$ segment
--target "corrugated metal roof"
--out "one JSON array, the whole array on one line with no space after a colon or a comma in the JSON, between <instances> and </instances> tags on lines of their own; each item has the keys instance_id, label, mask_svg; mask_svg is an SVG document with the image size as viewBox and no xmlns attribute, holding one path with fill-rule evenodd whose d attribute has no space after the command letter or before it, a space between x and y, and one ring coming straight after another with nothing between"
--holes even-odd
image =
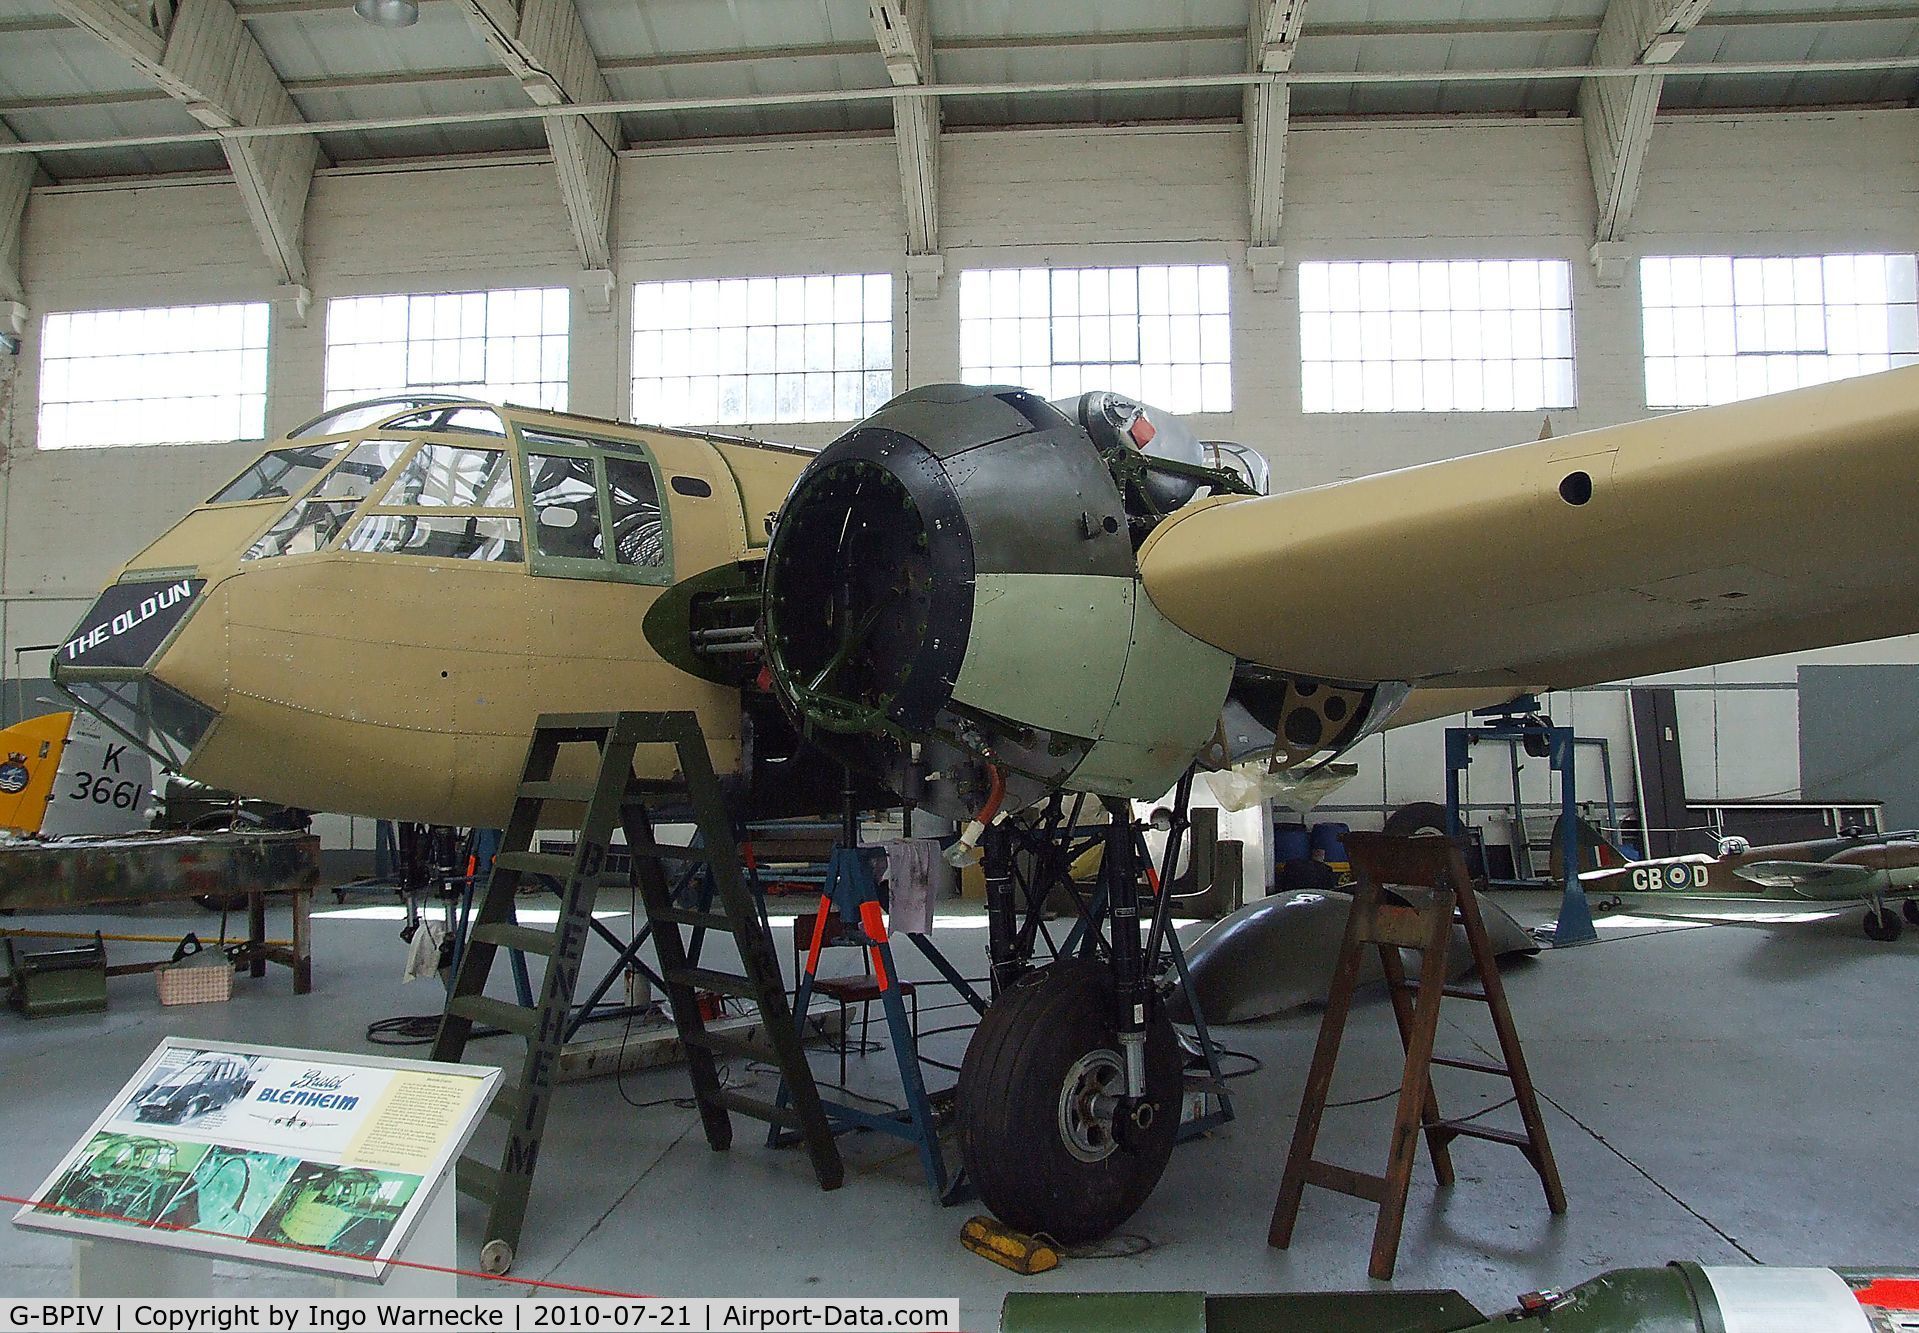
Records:
<instances>
[{"instance_id":1,"label":"corrugated metal roof","mask_svg":"<svg viewBox=\"0 0 1919 1333\"><path fill-rule=\"evenodd\" d=\"M632 142L887 131L892 123L889 99L803 101L808 93L889 87L864 0L574 0L615 98L641 100L800 97L797 102L626 113L622 129ZM1568 114L1576 109L1577 79L1527 77L1527 70L1578 68L1588 62L1607 0L1313 0L1292 67L1307 74L1485 71L1484 79L1296 84L1292 104L1296 116ZM936 80L945 84L1024 85L1217 76L1246 68L1247 0L939 0L930 6ZM237 0L250 28L308 119L335 121L525 108L531 104L457 4L422 0L419 24L395 31L363 23L343 0ZM97 37L61 22L51 0L10 0L0 18L0 114L23 139L45 141L171 133L198 128L182 109ZM1680 52L1679 63L1919 59L1919 6L1872 0L1717 0ZM962 126L1237 120L1243 97L1234 85L962 95L942 101L945 123ZM1919 97L1919 69L1668 76L1661 104L1666 111L1900 103ZM362 130L324 135L322 148L336 161L541 149L546 139L538 119ZM211 143L56 152L45 163L57 175L113 175L218 167L223 157Z\"/></svg>"}]
</instances>

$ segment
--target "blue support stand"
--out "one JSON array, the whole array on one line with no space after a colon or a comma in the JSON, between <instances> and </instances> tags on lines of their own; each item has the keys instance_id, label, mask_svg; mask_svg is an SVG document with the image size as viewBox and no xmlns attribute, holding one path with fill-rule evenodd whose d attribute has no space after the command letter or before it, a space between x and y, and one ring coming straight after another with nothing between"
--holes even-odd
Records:
<instances>
[{"instance_id":1,"label":"blue support stand","mask_svg":"<svg viewBox=\"0 0 1919 1333\"><path fill-rule=\"evenodd\" d=\"M1558 776L1561 810L1559 824L1562 899L1551 942L1553 947L1569 947L1598 941L1588 901L1579 879L1578 832L1575 763L1577 744L1572 728L1554 725L1538 712L1538 700L1528 697L1502 708L1477 711L1473 717L1487 719L1481 726L1448 728L1445 733L1447 834L1458 837L1462 832L1461 808L1463 775L1470 764L1473 744L1481 740L1498 740L1522 745L1544 741L1550 769Z\"/></svg>"},{"instance_id":2,"label":"blue support stand","mask_svg":"<svg viewBox=\"0 0 1919 1333\"><path fill-rule=\"evenodd\" d=\"M822 1104L835 1133L862 1128L903 1139L915 1145L927 1182L943 1203L954 1200L958 1183L948 1176L938 1137L937 1127L921 1073L917 1044L897 984L897 972L877 883L870 860L878 851L841 845L831 852L812 943L799 979L793 1011L803 1039L806 1034L806 1024L829 911L860 933L863 946L868 949L897 1062L906 1106L885 1114L822 1097ZM774 1125L767 1141L775 1147L798 1137ZM786 1106L788 1093L783 1080L774 1105ZM913 937L923 951L931 947Z\"/></svg>"}]
</instances>

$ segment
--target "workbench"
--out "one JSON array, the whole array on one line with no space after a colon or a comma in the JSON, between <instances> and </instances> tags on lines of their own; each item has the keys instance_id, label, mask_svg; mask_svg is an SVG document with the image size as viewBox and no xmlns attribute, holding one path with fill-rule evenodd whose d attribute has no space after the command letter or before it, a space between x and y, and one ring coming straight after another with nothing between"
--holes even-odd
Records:
<instances>
[{"instance_id":1,"label":"workbench","mask_svg":"<svg viewBox=\"0 0 1919 1333\"><path fill-rule=\"evenodd\" d=\"M137 905L245 895L248 936L233 948L236 969L244 966L252 977L264 977L269 961L291 968L296 995L311 991L310 903L319 875L319 838L306 832L241 830L199 833L158 833L0 842L0 910L29 912L81 908L111 909ZM266 935L266 897L284 893L292 898L292 940L270 941ZM151 971L163 961L109 966L109 976ZM21 935L57 937L57 932L22 930Z\"/></svg>"}]
</instances>

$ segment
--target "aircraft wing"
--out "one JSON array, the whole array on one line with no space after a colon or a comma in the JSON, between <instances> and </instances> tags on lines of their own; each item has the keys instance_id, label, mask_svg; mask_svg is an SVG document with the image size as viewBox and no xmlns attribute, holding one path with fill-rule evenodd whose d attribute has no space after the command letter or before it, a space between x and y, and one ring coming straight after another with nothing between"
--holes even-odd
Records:
<instances>
[{"instance_id":1,"label":"aircraft wing","mask_svg":"<svg viewBox=\"0 0 1919 1333\"><path fill-rule=\"evenodd\" d=\"M1295 492L1193 504L1160 524L1139 553L1145 586L1162 613L1193 635L1251 662L1306 676L1503 692L1570 687L1919 630L1919 541L1912 540L1919 495L1919 366L1517 446Z\"/></svg>"},{"instance_id":2,"label":"aircraft wing","mask_svg":"<svg viewBox=\"0 0 1919 1333\"><path fill-rule=\"evenodd\" d=\"M1734 870L1735 876L1768 889L1787 890L1816 901L1849 901L1864 896L1869 884L1879 872L1866 867L1850 864L1769 861L1749 863Z\"/></svg>"}]
</instances>

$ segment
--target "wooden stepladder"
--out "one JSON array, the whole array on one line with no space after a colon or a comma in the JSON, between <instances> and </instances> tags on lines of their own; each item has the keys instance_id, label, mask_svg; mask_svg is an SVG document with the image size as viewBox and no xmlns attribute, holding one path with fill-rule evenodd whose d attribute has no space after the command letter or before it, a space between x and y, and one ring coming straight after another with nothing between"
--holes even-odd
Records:
<instances>
[{"instance_id":1,"label":"wooden stepladder","mask_svg":"<svg viewBox=\"0 0 1919 1333\"><path fill-rule=\"evenodd\" d=\"M1288 1248L1307 1184L1371 1201L1380 1207L1368 1271L1374 1279L1388 1279L1394 1270L1419 1136L1425 1133L1439 1185L1453 1184L1450 1145L1455 1138L1475 1138L1519 1148L1539 1174L1552 1214L1566 1211L1565 1195L1465 861L1463 839L1351 833L1345 841L1357 885L1269 1231L1269 1245ZM1366 947L1378 949L1406 1059L1385 1175L1374 1175L1315 1160L1313 1155ZM1484 1125L1475 1118L1443 1119L1431 1082L1433 1064L1508 1079L1524 1129L1516 1131ZM1448 996L1487 1004L1504 1063L1434 1055L1441 999ZM1446 984L1454 922L1464 927L1478 987ZM1418 981L1409 981L1399 953L1402 948L1421 954ZM1383 900L1387 884L1411 906Z\"/></svg>"}]
</instances>

